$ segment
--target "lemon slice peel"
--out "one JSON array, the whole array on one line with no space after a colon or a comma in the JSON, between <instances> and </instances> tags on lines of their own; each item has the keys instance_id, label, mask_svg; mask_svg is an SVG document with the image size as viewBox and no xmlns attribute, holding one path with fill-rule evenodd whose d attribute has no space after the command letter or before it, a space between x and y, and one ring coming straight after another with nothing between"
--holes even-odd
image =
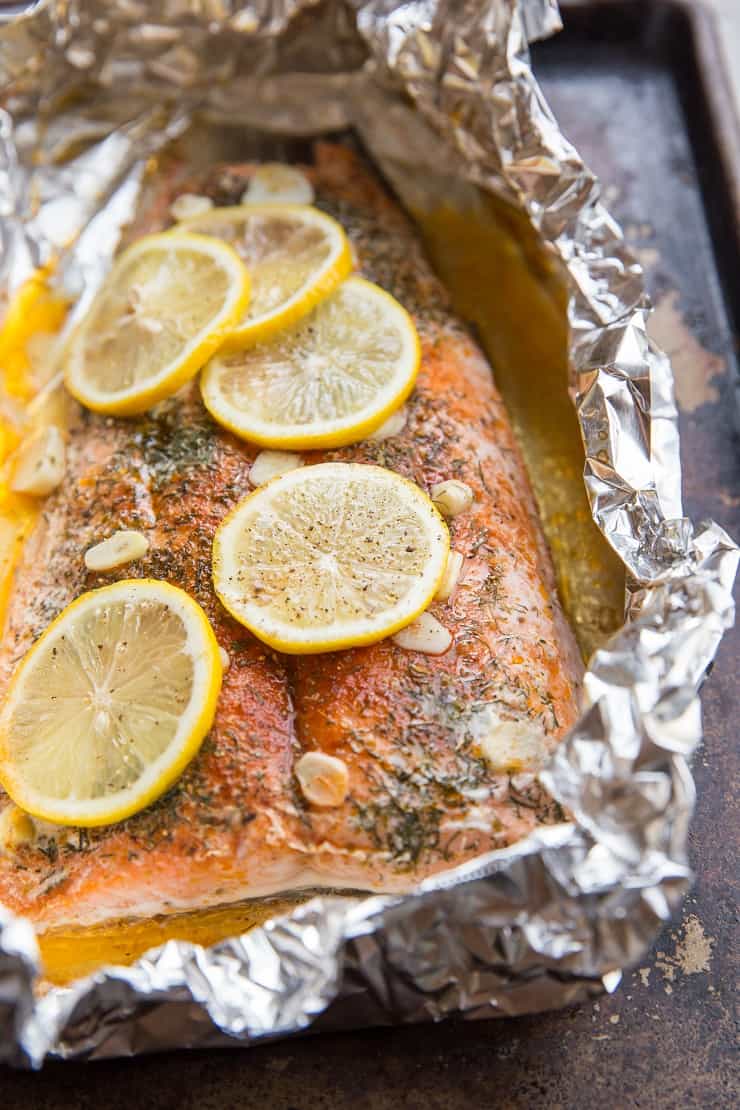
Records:
<instances>
[{"instance_id":1,"label":"lemon slice peel","mask_svg":"<svg viewBox=\"0 0 740 1110\"><path fill-rule=\"evenodd\" d=\"M0 717L0 781L13 801L30 815L59 824L92 827L117 823L146 807L173 785L198 751L214 717L223 674L217 641L204 611L186 592L168 583L152 579L128 579L85 593L61 612L36 641L14 673Z\"/></svg>"},{"instance_id":2,"label":"lemon slice peel","mask_svg":"<svg viewBox=\"0 0 740 1110\"><path fill-rule=\"evenodd\" d=\"M363 278L351 276L307 316L262 345L217 353L205 368L200 381L202 397L213 418L241 438L266 448L299 451L343 446L363 440L387 423L390 416L400 409L414 388L421 359L420 341L412 317L388 292Z\"/></svg>"},{"instance_id":3,"label":"lemon slice peel","mask_svg":"<svg viewBox=\"0 0 740 1110\"><path fill-rule=\"evenodd\" d=\"M443 519L425 493L412 482L385 468L356 463L323 463L292 471L258 488L231 511L217 530L213 551L214 586L219 599L232 616L270 646L287 654L309 654L374 643L406 627L431 603L445 573L449 551L449 532Z\"/></svg>"},{"instance_id":4,"label":"lemon slice peel","mask_svg":"<svg viewBox=\"0 0 740 1110\"><path fill-rule=\"evenodd\" d=\"M90 410L115 415L134 415L144 412L185 385L222 344L248 306L251 286L248 272L236 252L222 240L184 232L175 237L169 232L143 237L121 254L90 308L72 334L64 357L65 383L70 393Z\"/></svg>"},{"instance_id":5,"label":"lemon slice peel","mask_svg":"<svg viewBox=\"0 0 740 1110\"><path fill-rule=\"evenodd\" d=\"M178 235L194 232L226 240L240 255L251 276L252 298L240 321L232 327L224 342L224 349L244 347L265 341L303 317L334 290L351 273L354 264L350 243L342 226L328 214L310 205L290 203L271 202L222 207L181 221L165 234Z\"/></svg>"}]
</instances>

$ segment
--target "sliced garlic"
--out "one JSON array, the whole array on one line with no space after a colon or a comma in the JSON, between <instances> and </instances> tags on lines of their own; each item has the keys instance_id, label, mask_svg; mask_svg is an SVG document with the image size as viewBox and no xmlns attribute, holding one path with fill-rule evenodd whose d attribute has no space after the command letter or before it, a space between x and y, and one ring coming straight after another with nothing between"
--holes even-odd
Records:
<instances>
[{"instance_id":1,"label":"sliced garlic","mask_svg":"<svg viewBox=\"0 0 740 1110\"><path fill-rule=\"evenodd\" d=\"M17 452L11 485L12 491L35 496L45 496L54 490L63 480L65 469L65 446L62 434L58 426L50 425L37 431L21 444Z\"/></svg>"},{"instance_id":2,"label":"sliced garlic","mask_svg":"<svg viewBox=\"0 0 740 1110\"><path fill-rule=\"evenodd\" d=\"M26 343L25 351L31 366L35 387L42 387L48 384L57 369L57 354L59 347L59 340L56 334L39 331L30 336Z\"/></svg>"},{"instance_id":3,"label":"sliced garlic","mask_svg":"<svg viewBox=\"0 0 740 1110\"><path fill-rule=\"evenodd\" d=\"M416 620L406 627L393 635L392 640L403 649L434 655L440 655L446 652L452 644L452 635L433 615L424 611Z\"/></svg>"},{"instance_id":4,"label":"sliced garlic","mask_svg":"<svg viewBox=\"0 0 740 1110\"><path fill-rule=\"evenodd\" d=\"M249 473L249 482L256 487L261 485L276 477L303 466L303 462L300 456L291 452L264 450L257 455Z\"/></svg>"},{"instance_id":5,"label":"sliced garlic","mask_svg":"<svg viewBox=\"0 0 740 1110\"><path fill-rule=\"evenodd\" d=\"M454 478L434 485L431 490L431 497L435 505L444 516L452 518L469 508L473 500L473 490L465 483Z\"/></svg>"},{"instance_id":6,"label":"sliced garlic","mask_svg":"<svg viewBox=\"0 0 740 1110\"><path fill-rule=\"evenodd\" d=\"M307 801L318 806L329 807L341 805L347 795L349 787L348 768L342 760L318 751L305 753L299 760L294 769L302 792Z\"/></svg>"},{"instance_id":7,"label":"sliced garlic","mask_svg":"<svg viewBox=\"0 0 740 1110\"><path fill-rule=\"evenodd\" d=\"M241 199L241 204L260 203L288 203L311 204L314 199L314 191L310 182L302 172L290 166L279 163L266 163L256 170Z\"/></svg>"},{"instance_id":8,"label":"sliced garlic","mask_svg":"<svg viewBox=\"0 0 740 1110\"><path fill-rule=\"evenodd\" d=\"M177 221L181 221L186 219L203 213L209 210L213 207L213 202L209 197L202 195L188 193L184 193L176 198L170 206L170 212L173 218Z\"/></svg>"},{"instance_id":9,"label":"sliced garlic","mask_svg":"<svg viewBox=\"0 0 740 1110\"><path fill-rule=\"evenodd\" d=\"M402 406L391 414L383 424L367 437L369 441L377 442L385 440L401 433L406 425L407 417L407 411L405 406Z\"/></svg>"},{"instance_id":10,"label":"sliced garlic","mask_svg":"<svg viewBox=\"0 0 740 1110\"><path fill-rule=\"evenodd\" d=\"M463 557L461 553L451 549L449 554L444 574L439 587L435 595L436 600L444 601L448 600L456 588L463 563Z\"/></svg>"},{"instance_id":11,"label":"sliced garlic","mask_svg":"<svg viewBox=\"0 0 740 1110\"><path fill-rule=\"evenodd\" d=\"M11 853L18 848L36 842L36 828L32 818L13 803L9 803L0 814L0 851Z\"/></svg>"},{"instance_id":12,"label":"sliced garlic","mask_svg":"<svg viewBox=\"0 0 740 1110\"><path fill-rule=\"evenodd\" d=\"M85 551L84 560L87 569L94 572L108 571L143 557L149 549L149 541L145 535L133 530L118 530L111 536Z\"/></svg>"},{"instance_id":13,"label":"sliced garlic","mask_svg":"<svg viewBox=\"0 0 740 1110\"><path fill-rule=\"evenodd\" d=\"M219 654L222 666L224 672L228 670L230 666L230 657L227 651L219 644Z\"/></svg>"},{"instance_id":14,"label":"sliced garlic","mask_svg":"<svg viewBox=\"0 0 740 1110\"><path fill-rule=\"evenodd\" d=\"M477 710L467 723L467 729L478 747L489 768L496 773L511 773L538 770L544 762L547 754L544 733L536 722L525 720L514 721L501 719L494 707L489 705Z\"/></svg>"}]
</instances>

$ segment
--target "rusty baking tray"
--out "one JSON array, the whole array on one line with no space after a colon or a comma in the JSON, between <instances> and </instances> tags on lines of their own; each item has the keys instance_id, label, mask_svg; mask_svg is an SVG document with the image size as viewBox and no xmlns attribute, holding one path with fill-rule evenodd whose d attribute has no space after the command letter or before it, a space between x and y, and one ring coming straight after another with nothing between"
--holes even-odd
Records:
<instances>
[{"instance_id":1,"label":"rusty baking tray","mask_svg":"<svg viewBox=\"0 0 740 1110\"><path fill-rule=\"evenodd\" d=\"M610 2L562 5L566 30L552 41L534 46L536 72L564 129L604 182L605 198L643 261L656 305L661 342L672 351L677 370L687 511L697 518L711 514L736 535L740 529L740 454L728 402L738 378L737 337L740 312L740 180L737 130L712 22L703 12L680 2ZM132 1105L195 1107L216 1088L222 1105L240 1105L246 1095L277 1110L300 1105L349 1105L361 1096L388 1108L406 1102L411 1067L416 1091L455 1109L478 1099L487 1106L492 1082L506 1092L509 1107L531 1106L532 1085L546 1084L560 1102L577 1110L593 1103L591 1041L603 1028L610 1033L608 1074L601 1074L600 1097L616 1105L625 1098L625 1070L640 1084L645 1104L664 1105L668 1079L700 1070L699 1053L708 1024L717 1043L728 1033L713 1021L712 999L695 976L682 994L665 995L657 969L641 995L622 1003L619 1031L607 1024L607 1004L599 1021L587 1006L577 1014L550 1014L495 1024L495 1035L481 1023L322 1036L320 1068L316 1066L316 1042L294 1040L241 1053L195 1054L149 1060L140 1066L117 1060L94 1068L66 1064L63 1089L56 1069L37 1076L2 1074L6 1110L34 1105L78 1106L105 1084L108 1110ZM732 746L721 742L740 713L736 683L740 638L736 632L727 636L705 708L705 727L714 747L712 767L696 767L700 795L693 849L698 876L694 909L717 942L712 963L717 978L730 980L729 942L732 908L722 884L733 862L730 796ZM461 1060L464 1052L470 1081L461 1086L458 1069L435 1065L446 1054ZM642 1069L634 1051L635 1039L651 1038ZM733 1048L729 1036L714 1047L729 1061ZM662 1007L658 1026L647 1008ZM636 152L638 148L652 152L649 163ZM502 1051L490 1052L493 1035ZM682 1101L675 1086L673 1106ZM728 827L717 823L724 811ZM264 1067L268 1054L276 1066Z\"/></svg>"},{"instance_id":2,"label":"rusty baking tray","mask_svg":"<svg viewBox=\"0 0 740 1110\"><path fill-rule=\"evenodd\" d=\"M650 292L657 302L671 283L685 302L684 319L696 332L698 340L725 362L729 379L723 399L734 409L735 428L740 432L740 375L737 361L740 311L740 109L733 94L716 16L697 0L576 0L560 4L565 27L557 37L532 47L535 69L559 122L604 183L606 204L625 227L645 264Z\"/></svg>"}]
</instances>

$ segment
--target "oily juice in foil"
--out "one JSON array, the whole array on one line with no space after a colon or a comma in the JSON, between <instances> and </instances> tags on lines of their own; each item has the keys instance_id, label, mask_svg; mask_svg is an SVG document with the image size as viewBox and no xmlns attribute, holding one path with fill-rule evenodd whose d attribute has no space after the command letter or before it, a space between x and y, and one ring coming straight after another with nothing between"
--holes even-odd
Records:
<instances>
[{"instance_id":1,"label":"oily juice in foil","mask_svg":"<svg viewBox=\"0 0 740 1110\"><path fill-rule=\"evenodd\" d=\"M586 661L624 619L624 568L593 521L583 483L583 451L576 417L567 392L568 368L567 288L562 270L519 212L497 197L481 197L474 210L455 210L450 204L416 214L434 264L451 292L453 303L462 318L472 324L492 364L496 380L521 445L556 574L561 601Z\"/></svg>"}]
</instances>

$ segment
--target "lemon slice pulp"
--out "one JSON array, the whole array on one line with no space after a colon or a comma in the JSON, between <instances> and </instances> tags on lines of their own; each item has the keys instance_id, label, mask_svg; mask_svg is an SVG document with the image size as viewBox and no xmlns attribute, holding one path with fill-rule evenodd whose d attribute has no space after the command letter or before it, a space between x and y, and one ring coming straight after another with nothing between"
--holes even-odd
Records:
<instances>
[{"instance_id":1,"label":"lemon slice pulp","mask_svg":"<svg viewBox=\"0 0 740 1110\"><path fill-rule=\"evenodd\" d=\"M251 301L227 341L227 346L236 346L263 340L306 314L338 285L352 270L352 257L349 242L340 224L317 208L295 204L267 203L218 208L183 221L168 234L177 235L192 231L224 240L233 247L245 264L251 276Z\"/></svg>"},{"instance_id":2,"label":"lemon slice pulp","mask_svg":"<svg viewBox=\"0 0 740 1110\"><path fill-rule=\"evenodd\" d=\"M248 348L217 353L205 369L200 382L204 402L215 419L239 436L266 447L300 450L339 446L358 441L373 432L401 405L413 388L420 360L419 340L412 319L402 306L381 288L359 277L351 277L299 322L265 342Z\"/></svg>"},{"instance_id":3,"label":"lemon slice pulp","mask_svg":"<svg viewBox=\"0 0 740 1110\"><path fill-rule=\"evenodd\" d=\"M219 598L232 615L266 643L286 653L315 653L375 642L405 627L431 602L444 574L449 550L449 535L445 523L427 495L417 486L386 468L353 463L326 463L297 469L262 486L232 510L217 531L214 543L214 585Z\"/></svg>"},{"instance_id":4,"label":"lemon slice pulp","mask_svg":"<svg viewBox=\"0 0 740 1110\"><path fill-rule=\"evenodd\" d=\"M204 611L183 590L160 581L136 578L85 593L63 611L34 644L14 674L0 717L0 781L16 804L33 815L65 825L93 826L117 822L148 805L172 784L195 755L213 720L222 674L218 645Z\"/></svg>"},{"instance_id":5,"label":"lemon slice pulp","mask_svg":"<svg viewBox=\"0 0 740 1110\"><path fill-rule=\"evenodd\" d=\"M71 340L65 362L65 378L68 389L83 405L97 411L123 415L141 413L177 390L196 373L219 346L244 311L249 299L249 275L236 253L224 242L198 235L165 233L142 238L121 255Z\"/></svg>"}]
</instances>

